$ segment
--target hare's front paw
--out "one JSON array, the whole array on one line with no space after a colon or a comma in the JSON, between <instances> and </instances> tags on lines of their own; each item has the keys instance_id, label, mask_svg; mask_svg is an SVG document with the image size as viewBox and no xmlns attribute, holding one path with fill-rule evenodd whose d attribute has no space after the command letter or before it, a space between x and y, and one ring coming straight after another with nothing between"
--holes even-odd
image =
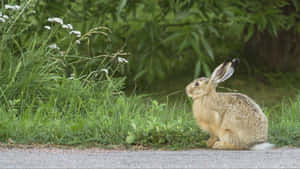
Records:
<instances>
[{"instance_id":1,"label":"hare's front paw","mask_svg":"<svg viewBox=\"0 0 300 169\"><path fill-rule=\"evenodd\" d=\"M212 136L206 141L207 147L211 148L215 143L217 141L217 137L216 136Z\"/></svg>"},{"instance_id":2,"label":"hare's front paw","mask_svg":"<svg viewBox=\"0 0 300 169\"><path fill-rule=\"evenodd\" d=\"M236 145L235 145L220 141L219 141L215 142L215 143L212 148L214 149L218 149L231 150L237 150L246 149L240 146Z\"/></svg>"},{"instance_id":3,"label":"hare's front paw","mask_svg":"<svg viewBox=\"0 0 300 169\"><path fill-rule=\"evenodd\" d=\"M212 147L214 149L224 149L224 142L218 141L214 143Z\"/></svg>"}]
</instances>

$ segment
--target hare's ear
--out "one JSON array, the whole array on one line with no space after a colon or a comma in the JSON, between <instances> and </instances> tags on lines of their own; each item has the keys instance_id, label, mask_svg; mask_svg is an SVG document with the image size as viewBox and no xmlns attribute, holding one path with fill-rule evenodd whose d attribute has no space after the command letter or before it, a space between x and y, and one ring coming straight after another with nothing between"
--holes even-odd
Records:
<instances>
[{"instance_id":1,"label":"hare's ear","mask_svg":"<svg viewBox=\"0 0 300 169\"><path fill-rule=\"evenodd\" d=\"M231 77L234 72L234 69L239 62L240 62L239 59L234 59L226 61L217 67L212 74L210 80L210 82L220 83L226 80Z\"/></svg>"}]
</instances>

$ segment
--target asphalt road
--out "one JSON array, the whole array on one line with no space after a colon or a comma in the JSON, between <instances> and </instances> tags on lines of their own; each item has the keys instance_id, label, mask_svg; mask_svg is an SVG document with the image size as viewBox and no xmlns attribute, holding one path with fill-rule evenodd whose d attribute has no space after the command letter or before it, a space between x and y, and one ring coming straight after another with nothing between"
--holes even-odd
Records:
<instances>
[{"instance_id":1,"label":"asphalt road","mask_svg":"<svg viewBox=\"0 0 300 169\"><path fill-rule=\"evenodd\" d=\"M15 148L11 149L5 148L0 148L0 168L112 168L123 169L128 168L132 169L137 168L217 168L294 168L300 168L300 149L292 149L288 148L265 151L230 151L208 150L171 151L124 151L92 149L85 150L73 149L67 149L45 148L40 149L36 148L32 149L21 149Z\"/></svg>"}]
</instances>

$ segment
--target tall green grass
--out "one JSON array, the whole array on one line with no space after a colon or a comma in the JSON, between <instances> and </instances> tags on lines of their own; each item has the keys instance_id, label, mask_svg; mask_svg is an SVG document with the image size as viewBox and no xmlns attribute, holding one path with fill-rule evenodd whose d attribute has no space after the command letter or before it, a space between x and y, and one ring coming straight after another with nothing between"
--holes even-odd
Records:
<instances>
[{"instance_id":1,"label":"tall green grass","mask_svg":"<svg viewBox=\"0 0 300 169\"><path fill-rule=\"evenodd\" d=\"M272 108L269 108L267 112L270 120L269 124L270 126L270 140L274 143L280 146L286 145L290 145L299 147L300 145L300 93L294 98L296 99L290 99L286 101L283 101L281 105L276 106Z\"/></svg>"},{"instance_id":2,"label":"tall green grass","mask_svg":"<svg viewBox=\"0 0 300 169\"><path fill-rule=\"evenodd\" d=\"M147 145L156 146L161 145L168 146L195 147L204 146L202 138L208 135L201 134L191 115L184 107L179 109L175 105L172 109L165 104L160 104L156 101L152 101L140 96L126 96L122 91L124 84L124 78L113 76L123 69L125 63L120 61L120 56L125 57L126 53L121 50L114 50L107 35L110 31L107 27L98 27L86 33L82 33L81 37L70 34L70 30L65 29L58 23L45 21L43 25L31 23L31 16L34 15L32 1L24 1L19 11L3 10L3 14L9 15L9 19L0 25L1 32L0 57L0 99L1 103L0 112L0 142L6 142L11 139L17 143L37 143L68 144L72 145L81 144L124 145ZM98 52L88 50L94 41L99 39L104 42ZM45 29L44 25L51 26L51 30Z\"/></svg>"}]
</instances>

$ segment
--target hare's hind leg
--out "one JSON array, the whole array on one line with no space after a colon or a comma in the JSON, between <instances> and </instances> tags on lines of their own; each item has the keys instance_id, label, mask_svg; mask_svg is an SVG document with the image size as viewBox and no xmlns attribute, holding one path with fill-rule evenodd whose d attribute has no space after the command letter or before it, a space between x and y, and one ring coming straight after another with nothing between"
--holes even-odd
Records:
<instances>
[{"instance_id":1,"label":"hare's hind leg","mask_svg":"<svg viewBox=\"0 0 300 169\"><path fill-rule=\"evenodd\" d=\"M212 148L217 149L245 149L246 147L242 145L238 136L239 135L237 135L228 129L227 129L222 132L219 137L220 141L215 142L215 143Z\"/></svg>"}]
</instances>

